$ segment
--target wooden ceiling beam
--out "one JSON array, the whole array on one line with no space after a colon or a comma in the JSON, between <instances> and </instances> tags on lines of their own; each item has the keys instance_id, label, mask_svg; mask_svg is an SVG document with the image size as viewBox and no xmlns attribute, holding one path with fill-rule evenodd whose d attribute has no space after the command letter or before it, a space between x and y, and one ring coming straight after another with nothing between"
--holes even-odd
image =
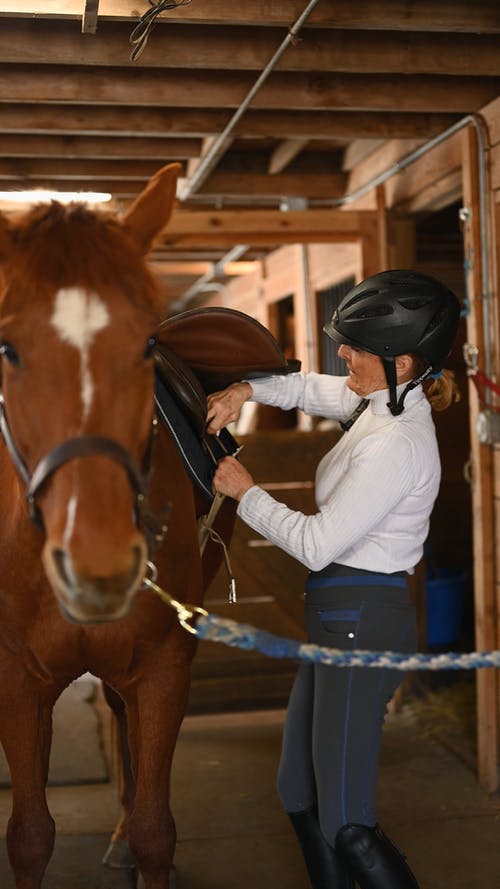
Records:
<instances>
[{"instance_id":1,"label":"wooden ceiling beam","mask_svg":"<svg viewBox=\"0 0 500 889\"><path fill-rule=\"evenodd\" d=\"M383 74L500 76L500 66L497 34L406 33L403 41L399 31L307 30L301 35L301 42L285 51L276 67L277 71L302 71ZM280 38L273 28L226 27L221 25L208 31L205 25L173 25L155 30L134 68L182 69L188 59L190 69L261 72L278 47ZM130 51L130 24L103 22L92 40L78 31L72 23L60 21L49 22L6 19L0 30L0 63L121 68L129 63Z\"/></svg>"},{"instance_id":2,"label":"wooden ceiling beam","mask_svg":"<svg viewBox=\"0 0 500 889\"><path fill-rule=\"evenodd\" d=\"M385 140L377 139L365 139L359 138L352 141L344 150L342 162L342 171L351 171L363 160L371 154L383 144Z\"/></svg>"},{"instance_id":3,"label":"wooden ceiling beam","mask_svg":"<svg viewBox=\"0 0 500 889\"><path fill-rule=\"evenodd\" d=\"M222 131L230 118L230 112L214 109L180 108L169 110L149 107L95 106L52 104L12 104L0 102L0 129L4 135L12 132L25 134L34 131L47 134L85 134L91 136L126 137L132 139L149 136L158 138L170 135L204 137ZM235 135L248 138L266 137L287 139L304 138L316 140L338 138L432 138L445 130L459 119L458 114L432 113L333 111L316 111L248 110L235 129Z\"/></svg>"},{"instance_id":4,"label":"wooden ceiling beam","mask_svg":"<svg viewBox=\"0 0 500 889\"><path fill-rule=\"evenodd\" d=\"M99 0L84 0L85 5L82 20L82 33L96 35L99 7Z\"/></svg>"},{"instance_id":5,"label":"wooden ceiling beam","mask_svg":"<svg viewBox=\"0 0 500 889\"><path fill-rule=\"evenodd\" d=\"M305 148L308 143L309 139L288 139L279 143L272 153L269 163L268 172L272 175L282 172L301 151Z\"/></svg>"},{"instance_id":6,"label":"wooden ceiling beam","mask_svg":"<svg viewBox=\"0 0 500 889\"><path fill-rule=\"evenodd\" d=\"M111 185L116 182L113 192L119 193L118 183L130 182L128 193L152 176L161 167L161 162L145 160L124 161L115 159L67 159L62 166L59 159L42 158L0 158L0 181L17 181L19 186L28 182L37 184L45 180L58 183L60 188L65 188L65 181L88 183L105 180ZM281 174L271 177L264 173L214 172L202 187L199 193L205 196L257 196L274 197L278 200L285 196L300 196L316 198L340 197L343 193L347 177L342 173L316 173Z\"/></svg>"},{"instance_id":7,"label":"wooden ceiling beam","mask_svg":"<svg viewBox=\"0 0 500 889\"><path fill-rule=\"evenodd\" d=\"M401 202L407 202L419 195L426 188L431 187L449 175L460 171L462 162L462 133L457 133L452 137L428 152L396 176L387 181L384 186L386 207L395 207Z\"/></svg>"},{"instance_id":8,"label":"wooden ceiling beam","mask_svg":"<svg viewBox=\"0 0 500 889\"><path fill-rule=\"evenodd\" d=\"M84 181L88 182L97 179L106 179L111 182L115 179L119 181L129 180L133 183L140 183L150 178L162 165L162 161L154 160L140 160L127 161L115 159L93 159L67 158L63 167L59 159L39 157L40 158L0 158L0 181L6 179L12 180L17 178L22 181L48 179L62 183L67 179Z\"/></svg>"},{"instance_id":9,"label":"wooden ceiling beam","mask_svg":"<svg viewBox=\"0 0 500 889\"><path fill-rule=\"evenodd\" d=\"M163 237L164 246L177 248L196 245L229 247L242 243L252 245L274 245L282 243L307 242L351 242L359 239L363 221L369 214L336 210L313 209L305 211L282 212L278 210L262 209L212 211L179 209L175 211L168 229Z\"/></svg>"},{"instance_id":10,"label":"wooden ceiling beam","mask_svg":"<svg viewBox=\"0 0 500 889\"><path fill-rule=\"evenodd\" d=\"M216 197L225 196L256 196L274 197L278 200L287 196L333 199L341 197L344 193L347 177L344 173L318 173L310 172L293 174L289 173L281 173L271 176L265 173L257 173L249 172L244 174L236 172L215 171L199 189L197 193L205 196L212 195Z\"/></svg>"},{"instance_id":11,"label":"wooden ceiling beam","mask_svg":"<svg viewBox=\"0 0 500 889\"><path fill-rule=\"evenodd\" d=\"M468 0L431 0L410 4L405 0L394 0L383 5L374 4L372 0L322 0L310 15L309 24L317 27L340 28L416 30L433 31L500 31L497 0L482 0L473 4ZM198 0L192 4L167 13L159 21L186 21L207 24L252 24L287 27L300 15L304 8L304 0L290 0L286 3L276 3L269 0L252 0L251 4L235 5L234 0ZM82 0L0 0L0 15L13 14L46 17L81 17ZM99 21L107 17L124 19L136 23L139 13L137 0L100 0Z\"/></svg>"},{"instance_id":12,"label":"wooden ceiling beam","mask_svg":"<svg viewBox=\"0 0 500 889\"><path fill-rule=\"evenodd\" d=\"M24 157L78 159L82 158L93 159L150 159L165 163L171 160L179 160L199 157L201 146L201 139L171 138L135 138L99 136L74 136L64 135L10 134L4 132L0 140L0 157L20 158Z\"/></svg>"},{"instance_id":13,"label":"wooden ceiling beam","mask_svg":"<svg viewBox=\"0 0 500 889\"><path fill-rule=\"evenodd\" d=\"M105 68L59 68L55 66L0 65L1 102L61 102L95 104L121 104L125 106L202 107L238 108L253 84L254 76L245 72L236 72L230 77L224 72L181 70L163 71L160 79L156 73L143 69L117 69L113 78ZM348 109L385 111L403 107L405 111L463 113L479 109L494 99L500 93L500 77L485 78L422 76L331 74L284 72L272 74L253 100L253 108L286 108L290 110L343 110Z\"/></svg>"}]
</instances>

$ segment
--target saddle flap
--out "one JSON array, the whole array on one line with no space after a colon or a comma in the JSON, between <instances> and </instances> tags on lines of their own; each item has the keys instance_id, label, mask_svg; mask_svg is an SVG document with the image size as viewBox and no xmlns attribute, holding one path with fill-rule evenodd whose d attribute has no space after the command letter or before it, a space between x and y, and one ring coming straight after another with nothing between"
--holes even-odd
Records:
<instances>
[{"instance_id":1,"label":"saddle flap","mask_svg":"<svg viewBox=\"0 0 500 889\"><path fill-rule=\"evenodd\" d=\"M199 438L203 438L205 431L207 409L206 396L200 382L183 359L163 342L157 346L155 353L155 371L157 375L167 387L187 417Z\"/></svg>"},{"instance_id":2,"label":"saddle flap","mask_svg":"<svg viewBox=\"0 0 500 889\"><path fill-rule=\"evenodd\" d=\"M194 372L207 392L212 392L244 378L250 379L273 374L285 374L300 370L300 361L287 359L276 340L268 330L254 318L239 311L222 307L210 307L190 310L173 316L162 323L159 336L160 349L163 343L184 360Z\"/></svg>"}]
</instances>

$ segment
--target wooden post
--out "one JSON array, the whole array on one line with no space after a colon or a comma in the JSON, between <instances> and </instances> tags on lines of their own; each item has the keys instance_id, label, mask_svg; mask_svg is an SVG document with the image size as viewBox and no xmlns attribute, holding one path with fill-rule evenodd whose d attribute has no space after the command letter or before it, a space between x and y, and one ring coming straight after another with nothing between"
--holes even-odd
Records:
<instances>
[{"instance_id":1,"label":"wooden post","mask_svg":"<svg viewBox=\"0 0 500 889\"><path fill-rule=\"evenodd\" d=\"M493 470L492 447L480 442L476 429L479 406L476 392L471 383L470 409L472 480L473 542L476 648L480 650L498 649L497 622L497 609L495 591L495 540L493 490ZM487 282L482 280L479 198L478 156L475 130L471 127L462 133L463 162L463 204L467 211L467 218L464 225L464 253L470 260L467 275L467 288L470 305L470 312L467 319L467 334L468 342L479 347L479 366L484 367L483 317L484 307L482 299ZM495 669L477 670L477 725L478 747L478 778L485 791L492 792L498 790L498 678Z\"/></svg>"}]
</instances>

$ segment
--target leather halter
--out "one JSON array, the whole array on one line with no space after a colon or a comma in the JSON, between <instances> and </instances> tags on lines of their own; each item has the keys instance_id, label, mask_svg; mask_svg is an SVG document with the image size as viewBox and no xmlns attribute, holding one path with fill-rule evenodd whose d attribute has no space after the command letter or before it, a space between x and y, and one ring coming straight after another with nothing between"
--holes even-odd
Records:
<instances>
[{"instance_id":1,"label":"leather halter","mask_svg":"<svg viewBox=\"0 0 500 889\"><path fill-rule=\"evenodd\" d=\"M110 438L99 436L81 436L70 439L57 446L40 460L31 475L13 438L6 418L4 398L0 390L0 430L12 460L19 474L25 483L30 517L36 524L43 528L43 521L36 500L42 486L56 470L69 461L78 458L94 455L106 456L121 464L126 470L136 497L136 513L143 513L142 503L145 499L147 487L147 476L138 470L130 454L117 442Z\"/></svg>"}]
</instances>

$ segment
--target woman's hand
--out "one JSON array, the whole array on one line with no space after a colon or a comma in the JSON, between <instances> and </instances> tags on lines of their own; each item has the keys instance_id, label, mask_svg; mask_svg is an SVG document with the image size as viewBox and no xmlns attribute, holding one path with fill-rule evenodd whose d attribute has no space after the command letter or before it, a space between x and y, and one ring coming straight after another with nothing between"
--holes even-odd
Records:
<instances>
[{"instance_id":1,"label":"woman's hand","mask_svg":"<svg viewBox=\"0 0 500 889\"><path fill-rule=\"evenodd\" d=\"M249 383L245 382L238 382L221 391L216 392L208 396L207 401L208 406L207 417L207 432L211 434L216 434L229 423L237 420L239 416L242 406L251 396L253 391Z\"/></svg>"},{"instance_id":2,"label":"woman's hand","mask_svg":"<svg viewBox=\"0 0 500 889\"><path fill-rule=\"evenodd\" d=\"M220 460L213 480L213 490L239 501L247 490L255 484L254 480L250 474L242 464L231 455Z\"/></svg>"}]
</instances>

